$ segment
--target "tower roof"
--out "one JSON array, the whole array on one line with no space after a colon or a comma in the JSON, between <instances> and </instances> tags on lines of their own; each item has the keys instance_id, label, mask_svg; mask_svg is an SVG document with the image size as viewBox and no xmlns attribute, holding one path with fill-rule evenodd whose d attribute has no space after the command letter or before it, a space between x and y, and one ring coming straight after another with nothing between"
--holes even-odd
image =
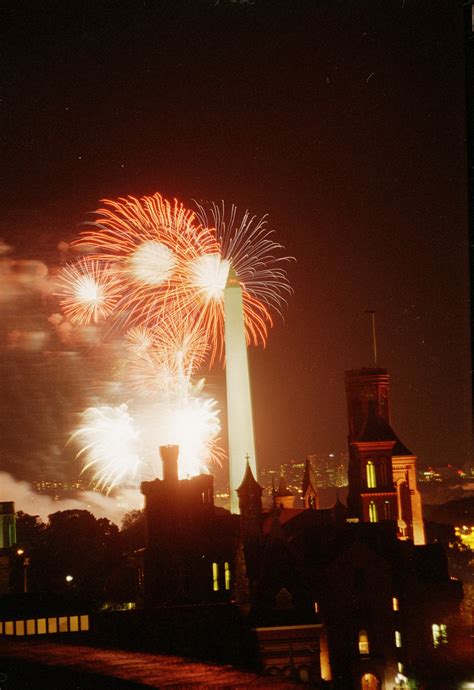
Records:
<instances>
[{"instance_id":1,"label":"tower roof","mask_svg":"<svg viewBox=\"0 0 474 690\"><path fill-rule=\"evenodd\" d=\"M304 473L302 487L303 497L306 493L308 488L311 486L314 492L316 493L316 489L311 466L309 459L310 458L306 458L306 461Z\"/></svg>"},{"instance_id":2,"label":"tower roof","mask_svg":"<svg viewBox=\"0 0 474 690\"><path fill-rule=\"evenodd\" d=\"M274 492L274 496L277 497L294 496L294 494L288 489L284 475L282 474L280 478L278 489Z\"/></svg>"},{"instance_id":3,"label":"tower roof","mask_svg":"<svg viewBox=\"0 0 474 690\"><path fill-rule=\"evenodd\" d=\"M355 440L355 442L360 442L395 441L392 451L392 455L398 456L405 455L414 455L399 439L388 422L377 414L376 401L372 399L369 401L365 425L362 432Z\"/></svg>"},{"instance_id":4,"label":"tower roof","mask_svg":"<svg viewBox=\"0 0 474 690\"><path fill-rule=\"evenodd\" d=\"M263 489L258 483L255 478L252 472L248 459L247 458L245 474L242 481L240 485L236 490L239 497L242 495L250 492L255 493L256 490L262 493Z\"/></svg>"}]
</instances>

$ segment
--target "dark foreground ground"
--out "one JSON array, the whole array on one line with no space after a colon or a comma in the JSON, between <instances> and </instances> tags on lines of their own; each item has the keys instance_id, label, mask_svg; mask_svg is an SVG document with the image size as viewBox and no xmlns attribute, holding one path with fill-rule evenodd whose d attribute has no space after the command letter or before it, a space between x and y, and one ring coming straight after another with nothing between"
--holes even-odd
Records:
<instances>
[{"instance_id":1,"label":"dark foreground ground","mask_svg":"<svg viewBox=\"0 0 474 690\"><path fill-rule=\"evenodd\" d=\"M238 670L230 666L220 666L178 657L74 645L15 641L11 642L2 640L0 644L0 690L137 690L141 688L175 688L184 690L188 688L226 688L234 690L249 688L274 688L278 690L293 689L302 686L295 683Z\"/></svg>"}]
</instances>

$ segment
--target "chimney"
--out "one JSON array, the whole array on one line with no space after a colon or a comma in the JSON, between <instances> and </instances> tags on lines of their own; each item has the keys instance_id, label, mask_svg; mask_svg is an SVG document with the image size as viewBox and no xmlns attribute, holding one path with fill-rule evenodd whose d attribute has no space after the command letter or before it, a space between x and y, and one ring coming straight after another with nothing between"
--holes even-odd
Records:
<instances>
[{"instance_id":1,"label":"chimney","mask_svg":"<svg viewBox=\"0 0 474 690\"><path fill-rule=\"evenodd\" d=\"M179 445L165 445L160 447L160 453L163 465L163 481L170 482L174 482L178 481L178 465Z\"/></svg>"}]
</instances>

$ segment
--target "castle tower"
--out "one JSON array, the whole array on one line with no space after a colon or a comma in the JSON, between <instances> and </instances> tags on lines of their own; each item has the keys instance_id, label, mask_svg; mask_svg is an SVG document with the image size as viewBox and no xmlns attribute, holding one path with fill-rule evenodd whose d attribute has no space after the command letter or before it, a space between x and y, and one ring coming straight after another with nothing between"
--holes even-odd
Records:
<instances>
[{"instance_id":1,"label":"castle tower","mask_svg":"<svg viewBox=\"0 0 474 690\"><path fill-rule=\"evenodd\" d=\"M385 368L364 368L346 372L345 377L349 430L348 436L349 452L349 484L348 507L351 514L362 517L364 513L363 501L360 496L362 489L366 488L367 477L364 472L372 472L371 465L367 471L367 463L371 460L374 464L374 474L370 479L371 483L379 481L376 466L381 464L374 459L380 449L376 444L382 442L391 443L390 454L391 473L392 481L397 493L396 515L391 519L397 519L400 537L413 539L415 544L425 544L421 497L417 488L416 457L400 440L390 426L390 400L389 396L390 376ZM379 457L387 458L388 446ZM376 501L378 519L384 519L379 516L379 507ZM388 497L383 501L388 500L390 505L392 500Z\"/></svg>"},{"instance_id":2,"label":"castle tower","mask_svg":"<svg viewBox=\"0 0 474 690\"><path fill-rule=\"evenodd\" d=\"M351 515L357 517L364 522L377 522L383 520L396 520L398 513L397 493L394 486L392 464L392 452L395 441L394 435L386 421L377 415L375 399L368 403L366 423L362 432L356 439L350 442L350 452L348 508Z\"/></svg>"},{"instance_id":3,"label":"castle tower","mask_svg":"<svg viewBox=\"0 0 474 690\"><path fill-rule=\"evenodd\" d=\"M242 291L240 283L234 271L231 267L227 284L224 293L226 372L226 380L228 428L229 469L231 508L231 513L239 513L239 500L236 489L242 484L246 467L245 459L248 455L248 462L255 478L257 474L257 469L254 436L250 381L244 322Z\"/></svg>"},{"instance_id":4,"label":"castle tower","mask_svg":"<svg viewBox=\"0 0 474 690\"><path fill-rule=\"evenodd\" d=\"M251 468L248 457L244 477L236 492L238 496L241 519L241 532L244 543L252 539L262 537L262 502L261 498L263 489L256 481Z\"/></svg>"}]
</instances>

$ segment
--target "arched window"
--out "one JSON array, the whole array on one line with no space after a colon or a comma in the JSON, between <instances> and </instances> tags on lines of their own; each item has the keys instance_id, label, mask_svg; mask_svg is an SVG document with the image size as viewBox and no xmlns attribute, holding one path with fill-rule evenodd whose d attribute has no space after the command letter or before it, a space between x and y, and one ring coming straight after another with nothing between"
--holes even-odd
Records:
<instances>
[{"instance_id":1,"label":"arched window","mask_svg":"<svg viewBox=\"0 0 474 690\"><path fill-rule=\"evenodd\" d=\"M367 484L368 488L376 488L376 475L375 466L372 460L367 461L366 470L366 474Z\"/></svg>"},{"instance_id":2,"label":"arched window","mask_svg":"<svg viewBox=\"0 0 474 690\"><path fill-rule=\"evenodd\" d=\"M387 499L384 503L384 519L386 520L390 520L392 516L391 515L391 508L390 503Z\"/></svg>"},{"instance_id":3,"label":"arched window","mask_svg":"<svg viewBox=\"0 0 474 690\"><path fill-rule=\"evenodd\" d=\"M372 522L377 522L378 518L377 507L374 501L369 502L369 521Z\"/></svg>"},{"instance_id":4,"label":"arched window","mask_svg":"<svg viewBox=\"0 0 474 690\"><path fill-rule=\"evenodd\" d=\"M370 650L369 645L368 635L366 630L359 630L358 642L359 652L361 655L365 655L369 654Z\"/></svg>"}]
</instances>

